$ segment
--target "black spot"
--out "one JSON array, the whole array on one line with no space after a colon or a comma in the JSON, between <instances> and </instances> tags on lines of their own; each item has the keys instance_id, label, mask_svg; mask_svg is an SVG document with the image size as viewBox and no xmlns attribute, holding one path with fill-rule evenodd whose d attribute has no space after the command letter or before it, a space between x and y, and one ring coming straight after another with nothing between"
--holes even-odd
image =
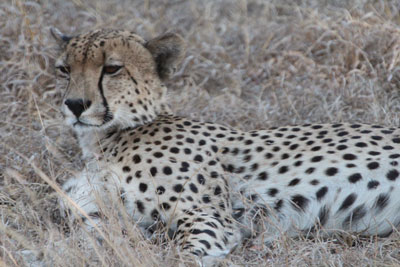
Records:
<instances>
[{"instance_id":1,"label":"black spot","mask_svg":"<svg viewBox=\"0 0 400 267\"><path fill-rule=\"evenodd\" d=\"M157 186L156 193L156 194L160 195L164 194L166 190L165 189L163 186L159 186L158 188Z\"/></svg>"},{"instance_id":2,"label":"black spot","mask_svg":"<svg viewBox=\"0 0 400 267\"><path fill-rule=\"evenodd\" d=\"M216 153L217 151L218 153L218 147L214 145L211 146L212 151Z\"/></svg>"},{"instance_id":3,"label":"black spot","mask_svg":"<svg viewBox=\"0 0 400 267\"><path fill-rule=\"evenodd\" d=\"M372 132L373 131L367 130L363 130L359 132L363 134L368 134Z\"/></svg>"},{"instance_id":4,"label":"black spot","mask_svg":"<svg viewBox=\"0 0 400 267\"><path fill-rule=\"evenodd\" d=\"M320 201L325 195L328 191L328 187L324 186L325 187L320 188L316 193L317 200Z\"/></svg>"},{"instance_id":5,"label":"black spot","mask_svg":"<svg viewBox=\"0 0 400 267\"><path fill-rule=\"evenodd\" d=\"M354 160L358 158L353 154L344 154L343 157L344 160Z\"/></svg>"},{"instance_id":6,"label":"black spot","mask_svg":"<svg viewBox=\"0 0 400 267\"><path fill-rule=\"evenodd\" d=\"M297 155L293 158L297 159L302 157L303 156L300 152L299 154L295 154Z\"/></svg>"},{"instance_id":7,"label":"black spot","mask_svg":"<svg viewBox=\"0 0 400 267\"><path fill-rule=\"evenodd\" d=\"M257 152L262 152L264 149L264 147L260 146L259 145L256 149Z\"/></svg>"},{"instance_id":8,"label":"black spot","mask_svg":"<svg viewBox=\"0 0 400 267\"><path fill-rule=\"evenodd\" d=\"M354 224L365 216L366 212L366 210L363 204L362 204L353 209L353 211L347 216L343 222L343 226L348 226Z\"/></svg>"},{"instance_id":9,"label":"black spot","mask_svg":"<svg viewBox=\"0 0 400 267\"><path fill-rule=\"evenodd\" d=\"M190 165L186 162L181 162L181 169L180 167L179 171L184 172L188 172L188 169Z\"/></svg>"},{"instance_id":10,"label":"black spot","mask_svg":"<svg viewBox=\"0 0 400 267\"><path fill-rule=\"evenodd\" d=\"M399 172L397 170L393 169L394 170L390 170L387 174L386 176L387 178L388 179L392 181L396 180L398 177L399 176Z\"/></svg>"},{"instance_id":11,"label":"black spot","mask_svg":"<svg viewBox=\"0 0 400 267\"><path fill-rule=\"evenodd\" d=\"M298 178L294 178L296 179L291 180L288 185L289 186L294 186L298 184L301 180Z\"/></svg>"},{"instance_id":12,"label":"black spot","mask_svg":"<svg viewBox=\"0 0 400 267\"><path fill-rule=\"evenodd\" d=\"M135 202L139 212L143 214L145 210L145 208L143 202L142 202L139 200L138 200Z\"/></svg>"},{"instance_id":13,"label":"black spot","mask_svg":"<svg viewBox=\"0 0 400 267\"><path fill-rule=\"evenodd\" d=\"M294 150L298 148L299 145L298 144L294 144L289 147L290 150Z\"/></svg>"},{"instance_id":14,"label":"black spot","mask_svg":"<svg viewBox=\"0 0 400 267\"><path fill-rule=\"evenodd\" d=\"M275 209L278 213L283 206L284 202L282 199L281 199L276 202L275 203L274 209Z\"/></svg>"},{"instance_id":15,"label":"black spot","mask_svg":"<svg viewBox=\"0 0 400 267\"><path fill-rule=\"evenodd\" d=\"M172 174L172 170L169 166L165 166L163 169L163 173L166 175L171 175Z\"/></svg>"},{"instance_id":16,"label":"black spot","mask_svg":"<svg viewBox=\"0 0 400 267\"><path fill-rule=\"evenodd\" d=\"M306 144L307 145L309 146L315 143L315 141L311 140L309 141L307 141Z\"/></svg>"},{"instance_id":17,"label":"black spot","mask_svg":"<svg viewBox=\"0 0 400 267\"><path fill-rule=\"evenodd\" d=\"M347 149L347 146L345 145L339 145L335 148L338 150L343 150Z\"/></svg>"},{"instance_id":18,"label":"black spot","mask_svg":"<svg viewBox=\"0 0 400 267\"><path fill-rule=\"evenodd\" d=\"M271 153L267 153L263 156L267 159L271 159L273 156L273 154Z\"/></svg>"},{"instance_id":19,"label":"black spot","mask_svg":"<svg viewBox=\"0 0 400 267\"><path fill-rule=\"evenodd\" d=\"M209 195L203 195L202 199L204 203L210 203L211 201Z\"/></svg>"},{"instance_id":20,"label":"black spot","mask_svg":"<svg viewBox=\"0 0 400 267\"><path fill-rule=\"evenodd\" d=\"M267 193L269 196L273 197L279 192L278 189L274 188L272 188L268 190Z\"/></svg>"},{"instance_id":21,"label":"black spot","mask_svg":"<svg viewBox=\"0 0 400 267\"><path fill-rule=\"evenodd\" d=\"M319 151L321 148L321 146L316 146L312 148L311 147L311 151Z\"/></svg>"},{"instance_id":22,"label":"black spot","mask_svg":"<svg viewBox=\"0 0 400 267\"><path fill-rule=\"evenodd\" d=\"M253 141L249 139L250 140L247 140L245 141L245 145L249 145L253 144Z\"/></svg>"},{"instance_id":23,"label":"black spot","mask_svg":"<svg viewBox=\"0 0 400 267\"><path fill-rule=\"evenodd\" d=\"M186 140L185 138L186 142L190 143L194 143L195 142L194 139L190 138L186 138Z\"/></svg>"},{"instance_id":24,"label":"black spot","mask_svg":"<svg viewBox=\"0 0 400 267\"><path fill-rule=\"evenodd\" d=\"M126 179L126 183L128 183L129 184L132 180L132 176L128 176Z\"/></svg>"},{"instance_id":25,"label":"black spot","mask_svg":"<svg viewBox=\"0 0 400 267\"><path fill-rule=\"evenodd\" d=\"M154 157L159 158L163 157L163 153L159 152L155 152L153 155Z\"/></svg>"},{"instance_id":26,"label":"black spot","mask_svg":"<svg viewBox=\"0 0 400 267\"><path fill-rule=\"evenodd\" d=\"M170 128L166 127L164 127L163 130L165 133L168 133L172 131Z\"/></svg>"},{"instance_id":27,"label":"black spot","mask_svg":"<svg viewBox=\"0 0 400 267\"><path fill-rule=\"evenodd\" d=\"M280 174L286 173L289 169L288 166L281 166L279 169L278 173L279 171L279 175Z\"/></svg>"},{"instance_id":28,"label":"black spot","mask_svg":"<svg viewBox=\"0 0 400 267\"><path fill-rule=\"evenodd\" d=\"M171 153L178 154L180 150L178 149L180 148L175 147L171 147L170 150Z\"/></svg>"},{"instance_id":29,"label":"black spot","mask_svg":"<svg viewBox=\"0 0 400 267\"><path fill-rule=\"evenodd\" d=\"M178 193L180 193L184 191L184 189L182 185L181 184L177 184L173 186L173 190Z\"/></svg>"},{"instance_id":30,"label":"black spot","mask_svg":"<svg viewBox=\"0 0 400 267\"><path fill-rule=\"evenodd\" d=\"M214 195L216 195L216 196L221 194L222 192L222 190L220 186L216 186L214 190Z\"/></svg>"},{"instance_id":31,"label":"black spot","mask_svg":"<svg viewBox=\"0 0 400 267\"><path fill-rule=\"evenodd\" d=\"M331 168L326 169L325 173L327 173L325 174L329 176L333 176L336 175L338 173L338 169L334 167L329 167Z\"/></svg>"},{"instance_id":32,"label":"black spot","mask_svg":"<svg viewBox=\"0 0 400 267\"><path fill-rule=\"evenodd\" d=\"M354 145L361 148L362 147L367 147L367 144L363 142L358 142Z\"/></svg>"},{"instance_id":33,"label":"black spot","mask_svg":"<svg viewBox=\"0 0 400 267\"><path fill-rule=\"evenodd\" d=\"M346 131L341 131L343 132L339 132L338 135L339 136L344 136L350 134Z\"/></svg>"},{"instance_id":34,"label":"black spot","mask_svg":"<svg viewBox=\"0 0 400 267\"><path fill-rule=\"evenodd\" d=\"M207 249L210 249L211 247L210 243L208 241L204 240L200 239L202 240L199 240L199 242L205 245Z\"/></svg>"},{"instance_id":35,"label":"black spot","mask_svg":"<svg viewBox=\"0 0 400 267\"><path fill-rule=\"evenodd\" d=\"M210 174L210 177L213 178L218 178L219 176L218 172L214 171L213 170Z\"/></svg>"},{"instance_id":36,"label":"black spot","mask_svg":"<svg viewBox=\"0 0 400 267\"><path fill-rule=\"evenodd\" d=\"M198 174L197 176L197 180L199 184L204 185L205 183L205 179L203 175L202 174Z\"/></svg>"},{"instance_id":37,"label":"black spot","mask_svg":"<svg viewBox=\"0 0 400 267\"><path fill-rule=\"evenodd\" d=\"M323 158L323 156L313 156L315 157L311 158L311 162L318 162L322 160Z\"/></svg>"},{"instance_id":38,"label":"black spot","mask_svg":"<svg viewBox=\"0 0 400 267\"><path fill-rule=\"evenodd\" d=\"M305 173L310 174L312 174L315 170L315 168L313 167L309 167L311 168L306 169Z\"/></svg>"},{"instance_id":39,"label":"black spot","mask_svg":"<svg viewBox=\"0 0 400 267\"><path fill-rule=\"evenodd\" d=\"M281 159L283 160L288 158L291 156L289 154L285 153L281 155Z\"/></svg>"},{"instance_id":40,"label":"black spot","mask_svg":"<svg viewBox=\"0 0 400 267\"><path fill-rule=\"evenodd\" d=\"M96 211L97 212L90 212L88 215L89 217L94 218L102 218L103 216L100 212Z\"/></svg>"},{"instance_id":41,"label":"black spot","mask_svg":"<svg viewBox=\"0 0 400 267\"><path fill-rule=\"evenodd\" d=\"M376 156L382 154L380 152L374 151L370 151L368 154L372 156Z\"/></svg>"},{"instance_id":42,"label":"black spot","mask_svg":"<svg viewBox=\"0 0 400 267\"><path fill-rule=\"evenodd\" d=\"M355 183L362 179L362 177L360 173L355 173L351 175L348 178L348 179L350 183Z\"/></svg>"},{"instance_id":43,"label":"black spot","mask_svg":"<svg viewBox=\"0 0 400 267\"><path fill-rule=\"evenodd\" d=\"M389 157L389 158L394 159L399 158L400 156L400 154L391 154Z\"/></svg>"},{"instance_id":44,"label":"black spot","mask_svg":"<svg viewBox=\"0 0 400 267\"><path fill-rule=\"evenodd\" d=\"M194 161L201 162L203 161L203 157L201 155L197 155L194 157Z\"/></svg>"},{"instance_id":45,"label":"black spot","mask_svg":"<svg viewBox=\"0 0 400 267\"><path fill-rule=\"evenodd\" d=\"M377 162L371 162L367 164L368 169L372 170L375 169L379 168L379 163Z\"/></svg>"},{"instance_id":46,"label":"black spot","mask_svg":"<svg viewBox=\"0 0 400 267\"><path fill-rule=\"evenodd\" d=\"M318 220L320 225L323 226L325 225L328 220L329 216L329 208L328 208L325 206L323 206L320 210L318 216Z\"/></svg>"},{"instance_id":47,"label":"black spot","mask_svg":"<svg viewBox=\"0 0 400 267\"><path fill-rule=\"evenodd\" d=\"M148 187L147 184L143 183L140 183L139 186L139 190L144 193L145 192L146 192Z\"/></svg>"},{"instance_id":48,"label":"black spot","mask_svg":"<svg viewBox=\"0 0 400 267\"><path fill-rule=\"evenodd\" d=\"M124 170L122 171L126 173L131 171L130 167L129 166L125 166L121 169Z\"/></svg>"},{"instance_id":49,"label":"black spot","mask_svg":"<svg viewBox=\"0 0 400 267\"><path fill-rule=\"evenodd\" d=\"M161 204L160 203L160 208L166 211L167 210L169 210L171 206L167 203L165 202Z\"/></svg>"},{"instance_id":50,"label":"black spot","mask_svg":"<svg viewBox=\"0 0 400 267\"><path fill-rule=\"evenodd\" d=\"M258 178L257 179L264 181L268 179L268 175L267 172L262 172L258 174Z\"/></svg>"},{"instance_id":51,"label":"black spot","mask_svg":"<svg viewBox=\"0 0 400 267\"><path fill-rule=\"evenodd\" d=\"M319 183L319 181L315 179L313 180L311 180L310 183L312 185L318 185Z\"/></svg>"},{"instance_id":52,"label":"black spot","mask_svg":"<svg viewBox=\"0 0 400 267\"><path fill-rule=\"evenodd\" d=\"M351 194L345 198L345 199L340 207L338 211L341 211L346 209L350 207L355 201L357 197L358 196L354 193Z\"/></svg>"},{"instance_id":53,"label":"black spot","mask_svg":"<svg viewBox=\"0 0 400 267\"><path fill-rule=\"evenodd\" d=\"M135 177L139 179L142 177L142 172L143 171L139 170L135 172Z\"/></svg>"},{"instance_id":54,"label":"black spot","mask_svg":"<svg viewBox=\"0 0 400 267\"><path fill-rule=\"evenodd\" d=\"M293 207L297 210L302 211L304 211L308 204L309 200L303 196L298 194L291 198L292 203L291 203Z\"/></svg>"},{"instance_id":55,"label":"black spot","mask_svg":"<svg viewBox=\"0 0 400 267\"><path fill-rule=\"evenodd\" d=\"M382 148L385 150L391 150L395 148L392 146L383 146Z\"/></svg>"},{"instance_id":56,"label":"black spot","mask_svg":"<svg viewBox=\"0 0 400 267\"><path fill-rule=\"evenodd\" d=\"M216 242L214 243L217 248L218 246L218 250L219 248L222 252L223 248L218 242Z\"/></svg>"},{"instance_id":57,"label":"black spot","mask_svg":"<svg viewBox=\"0 0 400 267\"><path fill-rule=\"evenodd\" d=\"M150 216L155 220L159 220L160 216L159 212L155 209L153 209Z\"/></svg>"},{"instance_id":58,"label":"black spot","mask_svg":"<svg viewBox=\"0 0 400 267\"><path fill-rule=\"evenodd\" d=\"M198 189L196 185L192 183L190 183L189 186L192 192L194 193L198 193Z\"/></svg>"},{"instance_id":59,"label":"black spot","mask_svg":"<svg viewBox=\"0 0 400 267\"><path fill-rule=\"evenodd\" d=\"M294 166L298 167L302 165L303 161L299 161L301 160L297 161L294 163Z\"/></svg>"},{"instance_id":60,"label":"black spot","mask_svg":"<svg viewBox=\"0 0 400 267\"><path fill-rule=\"evenodd\" d=\"M374 205L379 213L381 211L388 205L390 199L389 195L385 193L381 193L377 198Z\"/></svg>"},{"instance_id":61,"label":"black spot","mask_svg":"<svg viewBox=\"0 0 400 267\"><path fill-rule=\"evenodd\" d=\"M375 180L371 180L370 183L369 181L367 186L369 190L374 189L376 189L378 187L379 183L379 182Z\"/></svg>"},{"instance_id":62,"label":"black spot","mask_svg":"<svg viewBox=\"0 0 400 267\"><path fill-rule=\"evenodd\" d=\"M135 154L133 157L133 161L136 165L137 164L141 162L141 157L139 155Z\"/></svg>"},{"instance_id":63,"label":"black spot","mask_svg":"<svg viewBox=\"0 0 400 267\"><path fill-rule=\"evenodd\" d=\"M156 176L157 172L157 168L155 167L151 167L150 169L150 173L154 178Z\"/></svg>"},{"instance_id":64,"label":"black spot","mask_svg":"<svg viewBox=\"0 0 400 267\"><path fill-rule=\"evenodd\" d=\"M372 136L370 137L374 140L378 140L377 141L384 139L380 136Z\"/></svg>"}]
</instances>

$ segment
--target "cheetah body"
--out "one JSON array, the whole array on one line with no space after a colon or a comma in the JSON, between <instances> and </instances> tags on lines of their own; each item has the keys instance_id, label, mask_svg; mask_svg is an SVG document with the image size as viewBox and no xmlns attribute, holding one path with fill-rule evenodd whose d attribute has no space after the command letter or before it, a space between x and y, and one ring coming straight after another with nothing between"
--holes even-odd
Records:
<instances>
[{"instance_id":1,"label":"cheetah body","mask_svg":"<svg viewBox=\"0 0 400 267\"><path fill-rule=\"evenodd\" d=\"M65 93L62 109L66 122L75 129L85 160L90 163L87 171L68 181L64 186L65 193L93 219L87 224L100 219L97 198L106 199L109 195L120 198L127 212L145 233L160 221L167 225L181 249L201 257L218 257L226 255L246 236L262 235L265 241L272 241L284 233L293 236L312 233L319 228L325 233L341 230L370 235L388 235L400 222L400 187L399 183L400 129L358 124L331 124L292 126L266 130L244 132L216 124L196 121L174 116L169 111L165 97L166 89L162 83L181 56L182 40L177 35L169 34L146 42L137 35L122 31L100 30L70 38L55 30L53 33L64 49L56 64L60 77L59 82ZM67 202L62 201L66 209L73 207Z\"/></svg>"}]
</instances>

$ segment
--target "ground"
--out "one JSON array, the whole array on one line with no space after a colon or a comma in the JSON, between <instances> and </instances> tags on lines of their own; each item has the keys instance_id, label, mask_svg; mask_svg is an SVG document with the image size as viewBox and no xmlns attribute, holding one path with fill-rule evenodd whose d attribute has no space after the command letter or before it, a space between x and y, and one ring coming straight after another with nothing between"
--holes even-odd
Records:
<instances>
[{"instance_id":1,"label":"ground","mask_svg":"<svg viewBox=\"0 0 400 267\"><path fill-rule=\"evenodd\" d=\"M109 27L133 30L147 39L172 29L186 38L188 49L183 63L169 83L171 107L179 115L219 123L246 130L293 124L333 122L362 122L400 127L400 6L396 0L380 1L365 0L347 1L291 1L287 0L265 1L176 1L95 1L18 1L5 0L0 5L0 264L22 266L35 263L35 259L53 266L100 265L173 266L176 252L170 243L149 243L135 230L122 234L117 221L104 232L108 241L99 246L89 241L82 243L79 239L84 233L66 227L59 215L56 186L81 167L80 153L70 130L62 124L58 110L59 93L54 88L55 83L53 65L57 47L49 33L49 26L56 26L66 33L83 32L94 28ZM388 238L356 239L346 234L331 239L295 240L284 237L268 247L254 247L237 250L225 260L226 265L291 265L298 266L321 265L400 265L400 233L394 233Z\"/></svg>"}]
</instances>

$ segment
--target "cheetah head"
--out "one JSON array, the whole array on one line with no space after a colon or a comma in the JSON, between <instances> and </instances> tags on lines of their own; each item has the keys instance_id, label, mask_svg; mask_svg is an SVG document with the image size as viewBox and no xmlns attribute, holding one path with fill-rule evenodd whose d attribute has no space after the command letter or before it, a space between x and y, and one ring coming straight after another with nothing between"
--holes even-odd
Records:
<instances>
[{"instance_id":1,"label":"cheetah head","mask_svg":"<svg viewBox=\"0 0 400 267\"><path fill-rule=\"evenodd\" d=\"M183 56L184 41L178 34L168 33L151 40L146 41L139 36L129 31L109 30L97 30L72 37L65 35L55 28L50 32L59 44L61 49L61 53L55 64L58 86L63 92L63 98L61 110L67 124L73 127L76 131L80 132L90 129L105 129L109 127L116 127L123 128L134 127L145 124L151 121L159 114L165 112L168 108L165 103L166 89L162 82L170 76L177 64Z\"/></svg>"}]
</instances>

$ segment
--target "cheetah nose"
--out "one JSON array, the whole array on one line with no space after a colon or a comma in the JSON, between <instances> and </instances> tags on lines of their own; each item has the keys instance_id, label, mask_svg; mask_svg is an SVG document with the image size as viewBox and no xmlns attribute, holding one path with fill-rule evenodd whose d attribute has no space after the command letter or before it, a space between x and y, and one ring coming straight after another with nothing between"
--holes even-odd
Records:
<instances>
[{"instance_id":1,"label":"cheetah nose","mask_svg":"<svg viewBox=\"0 0 400 267\"><path fill-rule=\"evenodd\" d=\"M90 100L78 99L67 99L65 102L65 104L72 112L78 119L82 113L90 107L91 103L91 101Z\"/></svg>"}]
</instances>

